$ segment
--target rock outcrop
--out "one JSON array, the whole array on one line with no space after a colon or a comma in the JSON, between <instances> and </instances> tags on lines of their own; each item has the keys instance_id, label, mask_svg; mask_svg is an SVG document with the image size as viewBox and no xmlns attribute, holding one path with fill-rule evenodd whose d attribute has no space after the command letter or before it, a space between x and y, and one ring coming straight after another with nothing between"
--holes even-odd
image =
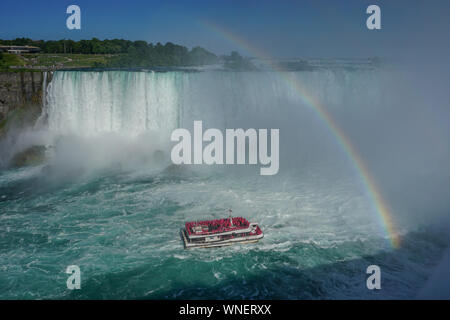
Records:
<instances>
[{"instance_id":1,"label":"rock outcrop","mask_svg":"<svg viewBox=\"0 0 450 320\"><path fill-rule=\"evenodd\" d=\"M42 109L43 99L43 88L45 72L38 72L25 71L21 72L0 72L0 138L14 121L14 127L19 127L29 123L31 121L35 121L40 114Z\"/></svg>"},{"instance_id":2,"label":"rock outcrop","mask_svg":"<svg viewBox=\"0 0 450 320\"><path fill-rule=\"evenodd\" d=\"M18 153L11 159L10 166L15 167L21 167L33 165L37 165L43 163L45 159L45 150L46 150L45 146L32 146Z\"/></svg>"}]
</instances>

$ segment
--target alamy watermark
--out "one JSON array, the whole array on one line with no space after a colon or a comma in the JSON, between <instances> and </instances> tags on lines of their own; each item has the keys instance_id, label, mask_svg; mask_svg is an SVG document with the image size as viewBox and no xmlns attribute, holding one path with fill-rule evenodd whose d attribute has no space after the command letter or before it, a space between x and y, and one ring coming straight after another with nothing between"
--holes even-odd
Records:
<instances>
[{"instance_id":1,"label":"alamy watermark","mask_svg":"<svg viewBox=\"0 0 450 320\"><path fill-rule=\"evenodd\" d=\"M215 164L219 165L246 164L254 165L259 163L264 166L260 168L260 175L274 175L278 173L279 167L279 129L270 129L270 155L268 145L268 129L261 129L257 130L251 128L244 131L244 129L225 129L225 151L224 148L224 136L221 130L213 128L207 129L203 134L203 126L202 121L194 121L193 141L190 131L186 129L180 128L173 131L171 137L171 141L179 142L172 148L171 155L171 159L174 164L205 164L210 165ZM203 142L210 142L204 148L203 147Z\"/></svg>"},{"instance_id":2,"label":"alamy watermark","mask_svg":"<svg viewBox=\"0 0 450 320\"><path fill-rule=\"evenodd\" d=\"M377 5L369 5L366 10L366 13L371 15L366 19L366 25L369 30L381 30L381 8ZM81 8L77 5L69 5L66 10L66 13L71 15L66 19L66 25L69 30L77 29L77 30L81 29Z\"/></svg>"},{"instance_id":3,"label":"alamy watermark","mask_svg":"<svg viewBox=\"0 0 450 320\"><path fill-rule=\"evenodd\" d=\"M66 13L71 15L66 19L66 25L69 30L77 29L81 29L81 10L79 6L77 5L71 5L67 7L66 12Z\"/></svg>"},{"instance_id":4,"label":"alamy watermark","mask_svg":"<svg viewBox=\"0 0 450 320\"><path fill-rule=\"evenodd\" d=\"M366 272L366 273L371 275L366 279L366 285L369 290L377 289L377 290L381 289L381 270L379 266L375 265L371 265L367 267Z\"/></svg>"},{"instance_id":5,"label":"alamy watermark","mask_svg":"<svg viewBox=\"0 0 450 320\"><path fill-rule=\"evenodd\" d=\"M366 12L368 14L372 14L367 18L366 22L366 25L369 30L380 30L381 28L381 10L379 6L377 5L371 5L367 7Z\"/></svg>"},{"instance_id":6,"label":"alamy watermark","mask_svg":"<svg viewBox=\"0 0 450 320\"><path fill-rule=\"evenodd\" d=\"M68 289L71 290L77 289L81 289L81 271L79 266L75 265L71 265L66 268L66 273L71 275L67 278L66 284Z\"/></svg>"}]
</instances>

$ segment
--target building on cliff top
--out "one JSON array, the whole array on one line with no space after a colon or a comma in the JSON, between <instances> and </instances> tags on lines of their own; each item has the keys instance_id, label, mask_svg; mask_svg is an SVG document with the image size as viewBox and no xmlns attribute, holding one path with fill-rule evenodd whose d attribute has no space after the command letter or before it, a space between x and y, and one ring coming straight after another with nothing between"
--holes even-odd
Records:
<instances>
[{"instance_id":1,"label":"building on cliff top","mask_svg":"<svg viewBox=\"0 0 450 320\"><path fill-rule=\"evenodd\" d=\"M0 51L5 52L17 54L24 53L37 53L41 51L41 48L33 46L8 46L0 45Z\"/></svg>"}]
</instances>

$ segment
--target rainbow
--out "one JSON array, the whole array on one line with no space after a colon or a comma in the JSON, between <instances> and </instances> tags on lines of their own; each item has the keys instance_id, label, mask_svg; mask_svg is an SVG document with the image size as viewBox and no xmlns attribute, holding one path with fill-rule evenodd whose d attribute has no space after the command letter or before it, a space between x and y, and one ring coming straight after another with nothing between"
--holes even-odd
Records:
<instances>
[{"instance_id":1,"label":"rainbow","mask_svg":"<svg viewBox=\"0 0 450 320\"><path fill-rule=\"evenodd\" d=\"M382 196L373 177L362 159L351 142L343 131L336 123L332 117L320 103L306 91L295 77L290 76L290 72L283 72L273 63L273 59L248 43L248 42L227 30L215 24L208 21L199 22L208 29L219 35L249 54L259 59L271 70L279 73L285 81L288 86L291 86L305 104L314 111L314 112L323 122L340 146L350 160L363 183L378 215L381 224L393 248L399 248L400 244L400 238L396 231L389 206L385 201Z\"/></svg>"}]
</instances>

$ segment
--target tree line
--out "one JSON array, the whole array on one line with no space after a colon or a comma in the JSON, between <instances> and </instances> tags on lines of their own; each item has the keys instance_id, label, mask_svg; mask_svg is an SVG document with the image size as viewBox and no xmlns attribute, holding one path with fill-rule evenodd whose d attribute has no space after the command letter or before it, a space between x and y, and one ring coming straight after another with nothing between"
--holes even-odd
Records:
<instances>
[{"instance_id":1,"label":"tree line","mask_svg":"<svg viewBox=\"0 0 450 320\"><path fill-rule=\"evenodd\" d=\"M99 67L138 67L161 66L184 66L210 64L217 63L218 57L214 54L201 47L195 47L190 50L186 47L168 42L164 45L158 42L156 45L141 40L137 41L123 40L125 39L100 40L96 38L89 40L62 40L54 41L34 40L27 38L18 38L13 40L0 40L0 45L35 46L41 48L42 53L75 54L110 54L106 64L99 65Z\"/></svg>"}]
</instances>

